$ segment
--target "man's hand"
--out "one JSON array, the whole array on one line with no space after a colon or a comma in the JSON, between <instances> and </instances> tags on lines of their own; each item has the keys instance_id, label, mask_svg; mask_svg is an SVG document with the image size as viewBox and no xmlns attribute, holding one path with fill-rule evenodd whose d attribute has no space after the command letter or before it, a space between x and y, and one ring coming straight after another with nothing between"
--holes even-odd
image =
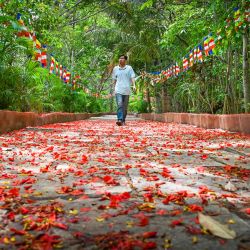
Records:
<instances>
[{"instance_id":1,"label":"man's hand","mask_svg":"<svg viewBox=\"0 0 250 250\"><path fill-rule=\"evenodd\" d=\"M136 91L135 78L131 78L132 83L132 87L134 94Z\"/></svg>"},{"instance_id":2,"label":"man's hand","mask_svg":"<svg viewBox=\"0 0 250 250\"><path fill-rule=\"evenodd\" d=\"M136 93L136 85L134 84L132 88L134 93Z\"/></svg>"}]
</instances>

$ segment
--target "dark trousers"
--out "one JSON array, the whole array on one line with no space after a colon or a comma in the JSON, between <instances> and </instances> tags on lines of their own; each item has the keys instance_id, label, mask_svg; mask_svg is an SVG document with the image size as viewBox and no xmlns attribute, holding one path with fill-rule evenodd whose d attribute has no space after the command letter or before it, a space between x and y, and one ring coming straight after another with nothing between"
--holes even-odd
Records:
<instances>
[{"instance_id":1,"label":"dark trousers","mask_svg":"<svg viewBox=\"0 0 250 250\"><path fill-rule=\"evenodd\" d=\"M125 121L127 114L128 105L129 99L129 95L116 94L117 111L117 119L123 121L121 122L125 122Z\"/></svg>"}]
</instances>

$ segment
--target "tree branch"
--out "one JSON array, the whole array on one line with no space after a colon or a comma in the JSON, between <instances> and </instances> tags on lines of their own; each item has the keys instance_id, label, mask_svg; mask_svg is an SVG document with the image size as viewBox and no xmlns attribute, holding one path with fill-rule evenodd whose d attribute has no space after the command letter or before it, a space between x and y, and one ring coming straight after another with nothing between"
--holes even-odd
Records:
<instances>
[{"instance_id":1,"label":"tree branch","mask_svg":"<svg viewBox=\"0 0 250 250\"><path fill-rule=\"evenodd\" d=\"M71 7L67 9L62 13L60 15L62 16L63 15L73 8L74 8L80 4L82 1L83 3L83 0L79 0L76 4Z\"/></svg>"},{"instance_id":2,"label":"tree branch","mask_svg":"<svg viewBox=\"0 0 250 250\"><path fill-rule=\"evenodd\" d=\"M111 6L107 6L98 11L89 15L84 17L85 18L79 19L69 23L69 25L71 25L77 23L81 21L83 21L101 12L102 12L110 7Z\"/></svg>"},{"instance_id":3,"label":"tree branch","mask_svg":"<svg viewBox=\"0 0 250 250\"><path fill-rule=\"evenodd\" d=\"M186 41L177 34L176 37L188 47L189 45Z\"/></svg>"}]
</instances>

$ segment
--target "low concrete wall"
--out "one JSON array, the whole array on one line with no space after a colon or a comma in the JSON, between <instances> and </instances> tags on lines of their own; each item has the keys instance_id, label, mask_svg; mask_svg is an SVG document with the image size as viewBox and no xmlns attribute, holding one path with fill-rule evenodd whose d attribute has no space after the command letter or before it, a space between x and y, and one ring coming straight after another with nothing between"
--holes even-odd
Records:
<instances>
[{"instance_id":1,"label":"low concrete wall","mask_svg":"<svg viewBox=\"0 0 250 250\"><path fill-rule=\"evenodd\" d=\"M88 119L89 117L100 116L108 113L92 113L94 114L86 113L80 113L76 114L72 113L63 113L59 112L44 114L40 115L32 112L18 112L14 111L0 110L0 134L6 132L27 127L30 126L39 126L47 124L57 123L64 122L68 122L72 121Z\"/></svg>"},{"instance_id":2,"label":"low concrete wall","mask_svg":"<svg viewBox=\"0 0 250 250\"><path fill-rule=\"evenodd\" d=\"M183 124L189 124L204 128L211 129L219 128L233 132L239 132L245 134L250 134L250 114L240 114L220 115L204 114L182 113L164 113L160 114L150 113L144 113L137 115L141 118L147 120L151 120L165 122L169 123L171 122Z\"/></svg>"},{"instance_id":3,"label":"low concrete wall","mask_svg":"<svg viewBox=\"0 0 250 250\"><path fill-rule=\"evenodd\" d=\"M170 122L195 125L196 126L210 129L219 128L230 131L234 132L238 132L246 134L250 134L250 114L243 114L221 115L204 114L182 113L164 113L160 114L150 113L145 113L137 115L141 118L147 120L151 120L170 123ZM104 115L107 114L115 114L113 113L80 113L76 114L72 113L63 113L59 112L44 114L40 115L32 112L21 112L0 110L0 133L8 132L14 130L24 128L30 126L38 126L55 123L66 122L81 120L87 119L91 117Z\"/></svg>"}]
</instances>

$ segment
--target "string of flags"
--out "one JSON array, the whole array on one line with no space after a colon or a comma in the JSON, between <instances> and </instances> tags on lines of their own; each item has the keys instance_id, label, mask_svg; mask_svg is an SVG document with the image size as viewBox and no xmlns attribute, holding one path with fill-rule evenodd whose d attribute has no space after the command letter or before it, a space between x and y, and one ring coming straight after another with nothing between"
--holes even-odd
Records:
<instances>
[{"instance_id":1,"label":"string of flags","mask_svg":"<svg viewBox=\"0 0 250 250\"><path fill-rule=\"evenodd\" d=\"M107 99L114 97L110 94L106 95L101 95L97 93L93 93L87 88L80 83L81 79L80 75L71 73L69 70L57 61L53 55L53 54L48 55L48 50L46 45L42 45L40 41L37 39L36 34L34 31L30 31L25 25L20 13L18 13L17 16L17 20L20 26L18 33L17 31L17 36L20 37L25 37L33 41L34 57L32 58L36 61L40 62L41 66L44 68L48 68L50 74L54 74L60 78L64 83L72 87L72 90L82 90L87 94L94 97L98 98ZM50 62L49 64L49 60L50 58Z\"/></svg>"},{"instance_id":2,"label":"string of flags","mask_svg":"<svg viewBox=\"0 0 250 250\"><path fill-rule=\"evenodd\" d=\"M230 37L234 29L237 33L241 29L248 28L250 21L250 6L244 11L240 10L237 6L234 10L233 16L226 19L225 24L225 34L223 34L221 30L217 31L217 36L214 36L211 32L208 36L204 37L202 41L192 49L184 56L182 58L179 63L175 62L173 63L165 69L157 73L153 72L150 73L144 72L141 73L142 78L147 77L151 79L156 83L159 82L163 82L170 78L180 76L180 74L186 72L191 68L197 63L203 63L206 57L213 55L215 53L216 45L220 44L221 40L225 37Z\"/></svg>"}]
</instances>

